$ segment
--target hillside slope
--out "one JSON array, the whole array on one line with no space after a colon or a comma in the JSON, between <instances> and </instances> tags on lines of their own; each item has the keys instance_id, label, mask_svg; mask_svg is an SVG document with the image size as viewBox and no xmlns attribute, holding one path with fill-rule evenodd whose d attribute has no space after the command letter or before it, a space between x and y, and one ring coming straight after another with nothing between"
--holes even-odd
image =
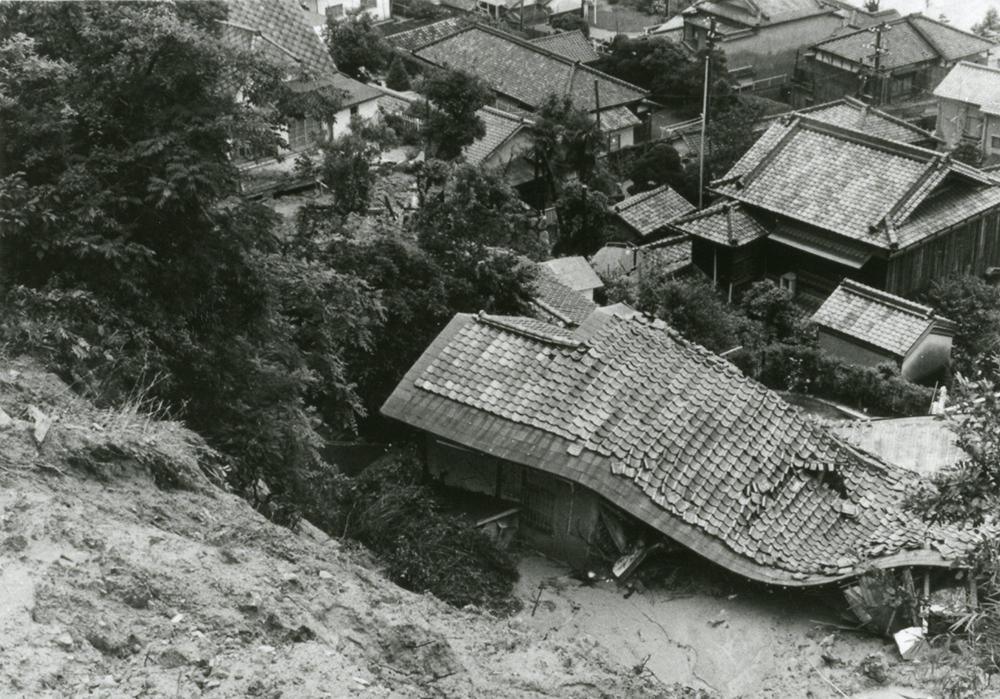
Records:
<instances>
[{"instance_id":1,"label":"hillside slope","mask_svg":"<svg viewBox=\"0 0 1000 699\"><path fill-rule=\"evenodd\" d=\"M363 552L349 551L318 533L306 537L270 524L243 501L213 484L211 454L198 437L174 423L153 422L131 414L101 412L72 394L62 382L26 361L15 361L0 370L0 554L0 696L23 697L394 697L663 697L663 688L612 664L593 640L550 639L528 624L450 608L429 595L414 595L389 583L371 568Z\"/></svg>"}]
</instances>

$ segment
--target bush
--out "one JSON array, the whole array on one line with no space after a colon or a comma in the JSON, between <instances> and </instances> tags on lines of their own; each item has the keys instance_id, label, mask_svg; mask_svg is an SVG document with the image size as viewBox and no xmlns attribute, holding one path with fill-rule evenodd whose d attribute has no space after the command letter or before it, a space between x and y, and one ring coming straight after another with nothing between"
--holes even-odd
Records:
<instances>
[{"instance_id":1,"label":"bush","mask_svg":"<svg viewBox=\"0 0 1000 699\"><path fill-rule=\"evenodd\" d=\"M385 83L388 88L398 91L406 91L410 89L410 78L408 74L401 58L398 56L393 59L388 72Z\"/></svg>"},{"instance_id":2,"label":"bush","mask_svg":"<svg viewBox=\"0 0 1000 699\"><path fill-rule=\"evenodd\" d=\"M518 575L516 565L511 556L499 549L491 539L465 520L441 512L429 488L421 485L421 465L413 452L393 455L374 464L352 479L330 470L315 473L303 515L332 535L354 539L366 545L385 562L387 576L396 583L415 592L430 592L443 601L458 607L471 604L497 612L514 612L517 602L510 596Z\"/></svg>"}]
</instances>

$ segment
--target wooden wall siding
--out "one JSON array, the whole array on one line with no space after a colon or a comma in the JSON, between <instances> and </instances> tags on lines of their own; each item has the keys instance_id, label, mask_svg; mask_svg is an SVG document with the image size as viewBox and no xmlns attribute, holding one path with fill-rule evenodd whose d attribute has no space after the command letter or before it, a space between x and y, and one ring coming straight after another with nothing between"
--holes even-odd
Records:
<instances>
[{"instance_id":1,"label":"wooden wall siding","mask_svg":"<svg viewBox=\"0 0 1000 699\"><path fill-rule=\"evenodd\" d=\"M907 296L926 289L933 280L959 274L983 274L987 267L1000 266L1000 211L994 210L985 215L971 219L957 226L890 260L886 288L891 293L901 296Z\"/></svg>"}]
</instances>

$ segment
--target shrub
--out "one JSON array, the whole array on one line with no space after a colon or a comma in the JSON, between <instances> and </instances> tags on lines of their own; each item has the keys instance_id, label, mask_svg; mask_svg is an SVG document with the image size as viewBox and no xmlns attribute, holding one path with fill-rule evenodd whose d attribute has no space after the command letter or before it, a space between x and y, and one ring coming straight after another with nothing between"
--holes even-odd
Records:
<instances>
[{"instance_id":1,"label":"shrub","mask_svg":"<svg viewBox=\"0 0 1000 699\"><path fill-rule=\"evenodd\" d=\"M410 89L410 78L408 74L401 58L398 56L393 59L386 78L386 86L392 90L401 91L406 91Z\"/></svg>"},{"instance_id":2,"label":"shrub","mask_svg":"<svg viewBox=\"0 0 1000 699\"><path fill-rule=\"evenodd\" d=\"M415 592L428 591L447 603L460 607L471 604L497 612L510 612L517 607L510 594L518 576L514 559L467 521L441 512L429 488L422 485L420 462L411 451L380 460L352 479L330 470L315 473L303 514L331 535L354 539L366 545L385 562L387 576L396 583Z\"/></svg>"}]
</instances>

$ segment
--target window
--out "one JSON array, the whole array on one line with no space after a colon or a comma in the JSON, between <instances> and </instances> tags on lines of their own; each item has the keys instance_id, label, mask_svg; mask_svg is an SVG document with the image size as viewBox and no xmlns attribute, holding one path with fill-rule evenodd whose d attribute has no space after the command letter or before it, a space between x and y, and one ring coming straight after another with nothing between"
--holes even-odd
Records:
<instances>
[{"instance_id":1,"label":"window","mask_svg":"<svg viewBox=\"0 0 1000 699\"><path fill-rule=\"evenodd\" d=\"M990 150L1000 150L1000 136L994 135L990 137Z\"/></svg>"},{"instance_id":2,"label":"window","mask_svg":"<svg viewBox=\"0 0 1000 699\"><path fill-rule=\"evenodd\" d=\"M362 9L374 9L377 5L377 0L361 0L361 5L360 5Z\"/></svg>"},{"instance_id":3,"label":"window","mask_svg":"<svg viewBox=\"0 0 1000 699\"><path fill-rule=\"evenodd\" d=\"M608 144L609 151L615 151L620 150L621 146L621 134L612 134L608 136L609 146Z\"/></svg>"},{"instance_id":4,"label":"window","mask_svg":"<svg viewBox=\"0 0 1000 699\"><path fill-rule=\"evenodd\" d=\"M290 122L288 126L288 140L289 148L294 151L304 150L312 146L322 135L322 125L315 119L306 117L306 119L297 119Z\"/></svg>"},{"instance_id":5,"label":"window","mask_svg":"<svg viewBox=\"0 0 1000 699\"><path fill-rule=\"evenodd\" d=\"M359 112L359 107L356 105L350 107L349 111L350 115L357 115Z\"/></svg>"},{"instance_id":6,"label":"window","mask_svg":"<svg viewBox=\"0 0 1000 699\"><path fill-rule=\"evenodd\" d=\"M555 533L555 508L556 500L551 478L528 469L526 473L525 487L522 493L522 500L521 517L523 523L545 533Z\"/></svg>"},{"instance_id":7,"label":"window","mask_svg":"<svg viewBox=\"0 0 1000 699\"><path fill-rule=\"evenodd\" d=\"M797 281L797 276L795 272L789 272L782 275L779 279L779 288L788 290L793 297L796 293Z\"/></svg>"},{"instance_id":8,"label":"window","mask_svg":"<svg viewBox=\"0 0 1000 699\"><path fill-rule=\"evenodd\" d=\"M979 114L967 114L965 121L963 136L979 138L981 134L981 130L983 121Z\"/></svg>"}]
</instances>

